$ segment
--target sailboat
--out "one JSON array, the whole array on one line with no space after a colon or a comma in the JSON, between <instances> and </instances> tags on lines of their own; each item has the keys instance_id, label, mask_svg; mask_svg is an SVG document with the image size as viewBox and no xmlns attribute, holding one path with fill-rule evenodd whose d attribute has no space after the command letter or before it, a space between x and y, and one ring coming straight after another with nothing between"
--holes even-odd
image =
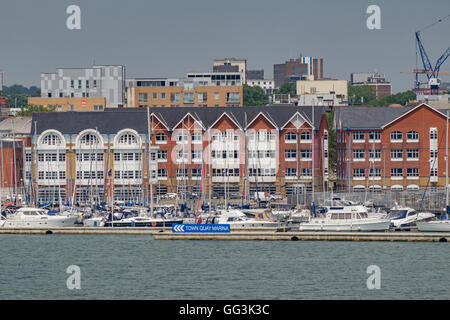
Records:
<instances>
[{"instance_id":1,"label":"sailboat","mask_svg":"<svg viewBox=\"0 0 450 320\"><path fill-rule=\"evenodd\" d=\"M425 232L450 232L450 220L448 219L448 215L450 212L449 200L448 179L448 129L449 111L447 111L446 118L446 171L445 169L446 175L445 183L446 197L446 202L445 213L442 215L440 220L426 221L420 222L416 222L417 228L418 226L418 231Z\"/></svg>"}]
</instances>

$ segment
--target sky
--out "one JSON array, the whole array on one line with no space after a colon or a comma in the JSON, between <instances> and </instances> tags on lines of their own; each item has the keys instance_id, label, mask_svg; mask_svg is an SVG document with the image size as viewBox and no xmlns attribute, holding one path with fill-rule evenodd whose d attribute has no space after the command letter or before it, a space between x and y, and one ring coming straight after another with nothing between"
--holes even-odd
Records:
<instances>
[{"instance_id":1,"label":"sky","mask_svg":"<svg viewBox=\"0 0 450 320\"><path fill-rule=\"evenodd\" d=\"M184 77L188 71L211 71L214 58L234 57L247 59L248 69L264 69L266 78L273 77L273 65L301 55L324 58L324 77L349 80L352 72L378 71L391 81L394 93L410 89L413 85L413 74L401 74L415 68L416 61L414 32L450 14L450 0L444 0L339 0L225 0L38 0L0 0L0 68L4 73L4 85L20 84L40 86L40 72L52 72L61 67L88 67L94 64L117 64L126 66L126 77ZM422 32L421 36L428 54L433 65L450 43L450 18ZM69 16L65 9L70 5L78 5L81 10L81 30L69 30L65 24ZM378 5L381 10L381 29L369 30L365 24L370 14L366 13L368 5ZM450 71L450 59L441 67L441 71ZM450 81L450 76L442 76L442 81Z\"/></svg>"}]
</instances>

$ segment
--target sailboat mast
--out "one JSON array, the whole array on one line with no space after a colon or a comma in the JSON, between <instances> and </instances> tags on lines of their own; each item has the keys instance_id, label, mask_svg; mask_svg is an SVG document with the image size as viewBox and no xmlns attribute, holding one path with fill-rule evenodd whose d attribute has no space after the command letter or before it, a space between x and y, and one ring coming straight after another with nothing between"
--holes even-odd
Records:
<instances>
[{"instance_id":1,"label":"sailboat mast","mask_svg":"<svg viewBox=\"0 0 450 320\"><path fill-rule=\"evenodd\" d=\"M445 183L446 197L446 211L449 204L449 200L448 187L448 122L449 112L447 109L446 116L446 171L445 169L446 175Z\"/></svg>"},{"instance_id":2,"label":"sailboat mast","mask_svg":"<svg viewBox=\"0 0 450 320\"><path fill-rule=\"evenodd\" d=\"M148 170L149 180L150 200L150 213L152 216L153 212L153 195L152 178L151 157L151 149L152 137L151 132L150 117L149 106L147 106L147 120L148 140Z\"/></svg>"}]
</instances>

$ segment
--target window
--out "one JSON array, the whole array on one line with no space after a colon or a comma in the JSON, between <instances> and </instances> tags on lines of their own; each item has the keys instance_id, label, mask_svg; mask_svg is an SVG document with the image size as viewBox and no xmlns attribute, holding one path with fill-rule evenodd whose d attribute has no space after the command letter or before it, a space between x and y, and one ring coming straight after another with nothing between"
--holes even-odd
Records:
<instances>
[{"instance_id":1,"label":"window","mask_svg":"<svg viewBox=\"0 0 450 320\"><path fill-rule=\"evenodd\" d=\"M138 96L138 102L139 102L143 103L148 102L148 94L146 93L139 93Z\"/></svg>"},{"instance_id":2,"label":"window","mask_svg":"<svg viewBox=\"0 0 450 320\"><path fill-rule=\"evenodd\" d=\"M177 134L176 137L176 141L181 143L183 142L187 142L188 138L187 134L183 133L179 133L181 134Z\"/></svg>"},{"instance_id":3,"label":"window","mask_svg":"<svg viewBox=\"0 0 450 320\"><path fill-rule=\"evenodd\" d=\"M354 168L353 171L353 177L359 178L361 177L365 177L365 169L363 168Z\"/></svg>"},{"instance_id":4,"label":"window","mask_svg":"<svg viewBox=\"0 0 450 320\"><path fill-rule=\"evenodd\" d=\"M312 176L312 168L302 168L301 171L301 176L305 176L309 177Z\"/></svg>"},{"instance_id":5,"label":"window","mask_svg":"<svg viewBox=\"0 0 450 320\"><path fill-rule=\"evenodd\" d=\"M177 150L176 153L176 159L177 161L181 161L186 160L186 162L188 158L188 154L187 150Z\"/></svg>"},{"instance_id":6,"label":"window","mask_svg":"<svg viewBox=\"0 0 450 320\"><path fill-rule=\"evenodd\" d=\"M419 138L419 136L418 132L414 131L409 131L407 134L407 142L418 142Z\"/></svg>"},{"instance_id":7,"label":"window","mask_svg":"<svg viewBox=\"0 0 450 320\"><path fill-rule=\"evenodd\" d=\"M391 168L391 177L403 177L403 169L401 168Z\"/></svg>"},{"instance_id":8,"label":"window","mask_svg":"<svg viewBox=\"0 0 450 320\"><path fill-rule=\"evenodd\" d=\"M59 162L65 162L66 160L66 154L64 153L60 153L59 156Z\"/></svg>"},{"instance_id":9,"label":"window","mask_svg":"<svg viewBox=\"0 0 450 320\"><path fill-rule=\"evenodd\" d=\"M89 88L90 87L89 80L86 80L86 88Z\"/></svg>"},{"instance_id":10,"label":"window","mask_svg":"<svg viewBox=\"0 0 450 320\"><path fill-rule=\"evenodd\" d=\"M303 149L299 152L301 152L301 159L312 159L312 151L309 149Z\"/></svg>"},{"instance_id":11,"label":"window","mask_svg":"<svg viewBox=\"0 0 450 320\"><path fill-rule=\"evenodd\" d=\"M78 80L78 89L81 89L82 87L82 80Z\"/></svg>"},{"instance_id":12,"label":"window","mask_svg":"<svg viewBox=\"0 0 450 320\"><path fill-rule=\"evenodd\" d=\"M135 136L135 135L126 133L128 134L122 134L119 139L119 144L122 145L128 145L137 144L137 140Z\"/></svg>"},{"instance_id":13,"label":"window","mask_svg":"<svg viewBox=\"0 0 450 320\"><path fill-rule=\"evenodd\" d=\"M44 145L54 146L61 145L61 140L57 135L53 134L48 134L43 138L42 143Z\"/></svg>"},{"instance_id":14,"label":"window","mask_svg":"<svg viewBox=\"0 0 450 320\"><path fill-rule=\"evenodd\" d=\"M166 93L161 93L161 99L164 100L166 99Z\"/></svg>"},{"instance_id":15,"label":"window","mask_svg":"<svg viewBox=\"0 0 450 320\"><path fill-rule=\"evenodd\" d=\"M177 169L176 174L177 177L188 177L188 169Z\"/></svg>"},{"instance_id":16,"label":"window","mask_svg":"<svg viewBox=\"0 0 450 320\"><path fill-rule=\"evenodd\" d=\"M307 131L308 132L302 132L300 135L300 139L303 143L303 141L308 141L312 140L312 136L311 132Z\"/></svg>"},{"instance_id":17,"label":"window","mask_svg":"<svg viewBox=\"0 0 450 320\"><path fill-rule=\"evenodd\" d=\"M86 134L81 138L80 143L80 144L86 146L90 146L95 145L99 143L98 139L95 135L91 134Z\"/></svg>"},{"instance_id":18,"label":"window","mask_svg":"<svg viewBox=\"0 0 450 320\"><path fill-rule=\"evenodd\" d=\"M170 96L170 101L173 102L180 102L180 93L171 93Z\"/></svg>"},{"instance_id":19,"label":"window","mask_svg":"<svg viewBox=\"0 0 450 320\"><path fill-rule=\"evenodd\" d=\"M392 132L391 131L390 138L391 142L402 142L403 138L403 136L402 132L396 131Z\"/></svg>"},{"instance_id":20,"label":"window","mask_svg":"<svg viewBox=\"0 0 450 320\"><path fill-rule=\"evenodd\" d=\"M121 159L120 154L120 153L114 153L114 161L120 161L120 157Z\"/></svg>"},{"instance_id":21,"label":"window","mask_svg":"<svg viewBox=\"0 0 450 320\"><path fill-rule=\"evenodd\" d=\"M32 154L30 153L26 153L25 158L26 158L26 162L31 162L32 160Z\"/></svg>"},{"instance_id":22,"label":"window","mask_svg":"<svg viewBox=\"0 0 450 320\"><path fill-rule=\"evenodd\" d=\"M214 98L215 100L219 100L220 95L218 94L220 93L216 92L214 94Z\"/></svg>"},{"instance_id":23,"label":"window","mask_svg":"<svg viewBox=\"0 0 450 320\"><path fill-rule=\"evenodd\" d=\"M159 133L155 135L155 140L157 144L166 144L167 142L167 135L164 133Z\"/></svg>"},{"instance_id":24,"label":"window","mask_svg":"<svg viewBox=\"0 0 450 320\"><path fill-rule=\"evenodd\" d=\"M158 177L167 177L167 169L158 169Z\"/></svg>"},{"instance_id":25,"label":"window","mask_svg":"<svg viewBox=\"0 0 450 320\"><path fill-rule=\"evenodd\" d=\"M158 160L167 160L167 151L165 150L158 150L157 157Z\"/></svg>"},{"instance_id":26,"label":"window","mask_svg":"<svg viewBox=\"0 0 450 320\"><path fill-rule=\"evenodd\" d=\"M74 80L71 80L70 83L70 87L73 88L74 88Z\"/></svg>"},{"instance_id":27,"label":"window","mask_svg":"<svg viewBox=\"0 0 450 320\"><path fill-rule=\"evenodd\" d=\"M193 104L194 102L194 94L192 93L184 93L184 103L187 104Z\"/></svg>"},{"instance_id":28,"label":"window","mask_svg":"<svg viewBox=\"0 0 450 320\"><path fill-rule=\"evenodd\" d=\"M285 135L285 143L295 143L297 140L297 134L293 132L287 132Z\"/></svg>"},{"instance_id":29,"label":"window","mask_svg":"<svg viewBox=\"0 0 450 320\"><path fill-rule=\"evenodd\" d=\"M437 128L430 128L430 140L436 140L438 138L437 133Z\"/></svg>"},{"instance_id":30,"label":"window","mask_svg":"<svg viewBox=\"0 0 450 320\"><path fill-rule=\"evenodd\" d=\"M286 149L285 152L285 160L289 161L290 160L295 160L297 156L296 151L295 149Z\"/></svg>"},{"instance_id":31,"label":"window","mask_svg":"<svg viewBox=\"0 0 450 320\"><path fill-rule=\"evenodd\" d=\"M157 100L158 98L158 93L152 93L152 98L153 100Z\"/></svg>"},{"instance_id":32,"label":"window","mask_svg":"<svg viewBox=\"0 0 450 320\"><path fill-rule=\"evenodd\" d=\"M363 160L365 159L365 150L363 149L353 149L353 159L354 161Z\"/></svg>"},{"instance_id":33,"label":"window","mask_svg":"<svg viewBox=\"0 0 450 320\"><path fill-rule=\"evenodd\" d=\"M55 161L57 160L57 156L55 152L55 154L51 153L47 153L49 154L45 154L45 161Z\"/></svg>"},{"instance_id":34,"label":"window","mask_svg":"<svg viewBox=\"0 0 450 320\"><path fill-rule=\"evenodd\" d=\"M135 161L141 161L142 157L142 154L140 153L135 153ZM153 157L154 159L154 155L152 152L152 160L154 160Z\"/></svg>"},{"instance_id":35,"label":"window","mask_svg":"<svg viewBox=\"0 0 450 320\"><path fill-rule=\"evenodd\" d=\"M381 177L381 168L370 168L369 173L369 177Z\"/></svg>"},{"instance_id":36,"label":"window","mask_svg":"<svg viewBox=\"0 0 450 320\"><path fill-rule=\"evenodd\" d=\"M381 132L379 131L370 131L369 134L369 142L372 141L380 141L381 139Z\"/></svg>"},{"instance_id":37,"label":"window","mask_svg":"<svg viewBox=\"0 0 450 320\"><path fill-rule=\"evenodd\" d=\"M193 168L192 171L192 177L201 177L201 168Z\"/></svg>"},{"instance_id":38,"label":"window","mask_svg":"<svg viewBox=\"0 0 450 320\"><path fill-rule=\"evenodd\" d=\"M417 168L407 168L407 177L419 177L419 169Z\"/></svg>"},{"instance_id":39,"label":"window","mask_svg":"<svg viewBox=\"0 0 450 320\"><path fill-rule=\"evenodd\" d=\"M93 87L96 88L97 88L97 80L93 80Z\"/></svg>"},{"instance_id":40,"label":"window","mask_svg":"<svg viewBox=\"0 0 450 320\"><path fill-rule=\"evenodd\" d=\"M393 149L390 151L391 157L391 161L402 161L403 159L403 150L401 149Z\"/></svg>"},{"instance_id":41,"label":"window","mask_svg":"<svg viewBox=\"0 0 450 320\"><path fill-rule=\"evenodd\" d=\"M419 160L419 150L417 149L407 149L407 160Z\"/></svg>"},{"instance_id":42,"label":"window","mask_svg":"<svg viewBox=\"0 0 450 320\"><path fill-rule=\"evenodd\" d=\"M59 179L66 179L66 172L64 171L59 171Z\"/></svg>"},{"instance_id":43,"label":"window","mask_svg":"<svg viewBox=\"0 0 450 320\"><path fill-rule=\"evenodd\" d=\"M363 131L357 131L353 132L353 139L354 143L356 141L365 141L365 132Z\"/></svg>"},{"instance_id":44,"label":"window","mask_svg":"<svg viewBox=\"0 0 450 320\"><path fill-rule=\"evenodd\" d=\"M297 169L295 168L286 168L285 171L285 176L288 177L297 176Z\"/></svg>"},{"instance_id":45,"label":"window","mask_svg":"<svg viewBox=\"0 0 450 320\"><path fill-rule=\"evenodd\" d=\"M227 92L226 97L226 102L237 103L241 102L240 101L240 93L238 92Z\"/></svg>"},{"instance_id":46,"label":"window","mask_svg":"<svg viewBox=\"0 0 450 320\"><path fill-rule=\"evenodd\" d=\"M192 157L192 161L201 160L202 158L202 150L193 150L191 151Z\"/></svg>"},{"instance_id":47,"label":"window","mask_svg":"<svg viewBox=\"0 0 450 320\"><path fill-rule=\"evenodd\" d=\"M381 149L374 149L376 150L370 149L369 152L369 159L374 160L380 160L381 158Z\"/></svg>"},{"instance_id":48,"label":"window","mask_svg":"<svg viewBox=\"0 0 450 320\"><path fill-rule=\"evenodd\" d=\"M199 93L197 94L198 100L198 102L207 102L207 93L205 92L201 92L203 93Z\"/></svg>"},{"instance_id":49,"label":"window","mask_svg":"<svg viewBox=\"0 0 450 320\"><path fill-rule=\"evenodd\" d=\"M437 158L438 154L438 151L436 150L430 150L430 159L433 159Z\"/></svg>"},{"instance_id":50,"label":"window","mask_svg":"<svg viewBox=\"0 0 450 320\"><path fill-rule=\"evenodd\" d=\"M201 143L202 139L202 133L200 132L194 132L191 137L192 138L192 142L195 143Z\"/></svg>"},{"instance_id":51,"label":"window","mask_svg":"<svg viewBox=\"0 0 450 320\"><path fill-rule=\"evenodd\" d=\"M120 171L115 171L114 174L114 178L116 179L120 179L120 175L121 177Z\"/></svg>"}]
</instances>

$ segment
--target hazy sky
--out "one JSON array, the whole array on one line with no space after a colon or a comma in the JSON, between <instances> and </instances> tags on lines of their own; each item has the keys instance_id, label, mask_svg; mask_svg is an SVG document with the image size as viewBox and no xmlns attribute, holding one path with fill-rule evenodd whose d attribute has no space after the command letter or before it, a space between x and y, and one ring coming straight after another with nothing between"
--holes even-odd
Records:
<instances>
[{"instance_id":1,"label":"hazy sky","mask_svg":"<svg viewBox=\"0 0 450 320\"><path fill-rule=\"evenodd\" d=\"M450 14L450 0L371 0L230 0L224 1L207 0L0 0L0 70L4 71L5 85L19 83L27 86L34 85L40 86L40 72L54 72L57 67L86 67L95 64L117 64L126 65L126 77L183 77L188 71L212 71L213 58L234 57L247 59L249 69L264 69L266 79L273 76L273 63L281 63L300 54L324 58L324 76L349 80L351 72L371 71L375 70L386 75L392 82L394 92L410 89L413 84L413 75L399 73L403 71L411 71L415 66L415 52L414 31ZM450 18L421 33L424 43L433 64L450 44ZM68 30L66 26L66 9L71 3L81 7L81 30ZM369 30L366 26L366 9L371 3L381 7L381 30ZM442 66L441 71L450 71L450 59ZM450 76L442 76L443 81L450 81Z\"/></svg>"}]
</instances>

